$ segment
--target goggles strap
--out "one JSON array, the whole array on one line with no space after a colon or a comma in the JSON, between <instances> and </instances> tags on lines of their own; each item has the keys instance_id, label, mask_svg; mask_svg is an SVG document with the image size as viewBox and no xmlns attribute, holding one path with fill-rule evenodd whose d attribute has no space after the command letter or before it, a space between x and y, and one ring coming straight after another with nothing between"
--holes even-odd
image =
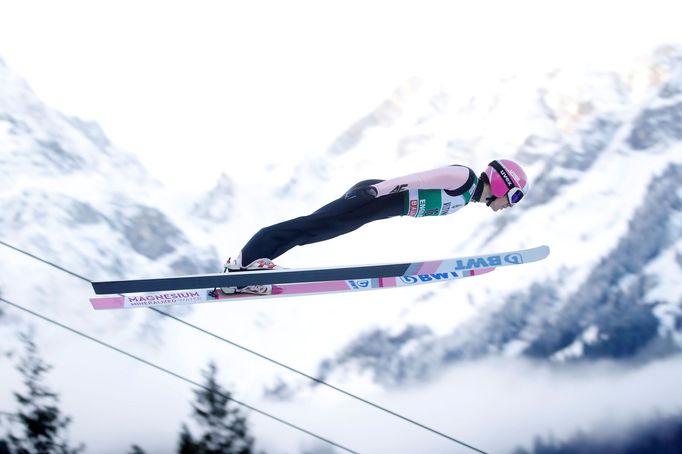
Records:
<instances>
[{"instance_id":1,"label":"goggles strap","mask_svg":"<svg viewBox=\"0 0 682 454\"><path fill-rule=\"evenodd\" d=\"M495 160L491 162L490 161L489 166L496 170L507 187L507 192L516 186L513 181L511 177L503 166L496 160Z\"/></svg>"}]
</instances>

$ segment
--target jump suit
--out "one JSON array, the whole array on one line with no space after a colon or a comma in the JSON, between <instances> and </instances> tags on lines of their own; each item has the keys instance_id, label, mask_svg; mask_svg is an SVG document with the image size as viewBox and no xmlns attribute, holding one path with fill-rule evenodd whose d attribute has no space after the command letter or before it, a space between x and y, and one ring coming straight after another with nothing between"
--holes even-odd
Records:
<instances>
[{"instance_id":1,"label":"jump suit","mask_svg":"<svg viewBox=\"0 0 682 454\"><path fill-rule=\"evenodd\" d=\"M257 232L242 249L240 264L244 266L259 258L275 259L294 247L324 241L353 231L367 223L396 216L410 216L417 217L447 215L456 211L469 203L477 186L478 179L472 169L464 166L454 165L416 173L388 180L367 180L356 183L341 197L322 207L311 214L299 217L266 227Z\"/></svg>"}]
</instances>

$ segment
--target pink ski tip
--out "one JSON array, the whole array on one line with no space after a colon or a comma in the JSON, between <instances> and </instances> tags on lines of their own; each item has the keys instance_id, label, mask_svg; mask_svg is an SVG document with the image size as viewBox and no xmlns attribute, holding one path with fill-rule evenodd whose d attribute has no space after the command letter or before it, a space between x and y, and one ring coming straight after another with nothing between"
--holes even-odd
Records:
<instances>
[{"instance_id":1,"label":"pink ski tip","mask_svg":"<svg viewBox=\"0 0 682 454\"><path fill-rule=\"evenodd\" d=\"M124 307L124 296L115 296L113 297L102 297L90 298L90 301L94 309L98 310L101 309L118 309Z\"/></svg>"}]
</instances>

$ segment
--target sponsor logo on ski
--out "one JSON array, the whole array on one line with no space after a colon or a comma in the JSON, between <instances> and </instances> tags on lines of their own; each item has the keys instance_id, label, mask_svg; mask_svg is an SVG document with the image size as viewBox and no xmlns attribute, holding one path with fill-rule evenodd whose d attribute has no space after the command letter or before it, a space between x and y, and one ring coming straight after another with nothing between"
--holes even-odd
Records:
<instances>
[{"instance_id":1,"label":"sponsor logo on ski","mask_svg":"<svg viewBox=\"0 0 682 454\"><path fill-rule=\"evenodd\" d=\"M371 288L371 280L367 279L363 279L365 280L351 280L347 281L351 288L355 290Z\"/></svg>"},{"instance_id":2,"label":"sponsor logo on ski","mask_svg":"<svg viewBox=\"0 0 682 454\"><path fill-rule=\"evenodd\" d=\"M200 292L194 291L190 291L186 292L180 292L162 293L150 295L128 296L126 298L129 303L134 306L161 304L177 304L193 302L202 300Z\"/></svg>"},{"instance_id":3,"label":"sponsor logo on ski","mask_svg":"<svg viewBox=\"0 0 682 454\"><path fill-rule=\"evenodd\" d=\"M515 264L523 264L523 258L521 254L517 253L509 253L511 254L500 255L496 255L485 257L475 257L464 260L459 259L455 261L455 270L466 270L484 268L500 266L502 263Z\"/></svg>"},{"instance_id":4,"label":"sponsor logo on ski","mask_svg":"<svg viewBox=\"0 0 682 454\"><path fill-rule=\"evenodd\" d=\"M424 282L436 281L441 280L448 280L454 278L458 278L459 274L455 272L446 272L442 273L436 273L420 275L414 275L402 276L399 278L402 283L409 285Z\"/></svg>"}]
</instances>

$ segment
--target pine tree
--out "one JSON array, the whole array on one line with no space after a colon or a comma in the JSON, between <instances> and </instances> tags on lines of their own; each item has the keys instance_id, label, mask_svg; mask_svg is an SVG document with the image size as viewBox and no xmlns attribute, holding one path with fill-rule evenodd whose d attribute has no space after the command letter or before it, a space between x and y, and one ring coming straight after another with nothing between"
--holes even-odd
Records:
<instances>
[{"instance_id":1,"label":"pine tree","mask_svg":"<svg viewBox=\"0 0 682 454\"><path fill-rule=\"evenodd\" d=\"M43 382L45 375L52 367L45 363L38 354L37 348L33 340L32 334L21 334L20 337L25 347L25 353L20 359L17 369L23 377L23 382L26 388L26 393L13 393L19 405L17 420L23 428L22 436L16 436L12 433L8 434L9 443L14 453L18 454L41 453L75 454L83 450L84 445L74 448L70 447L65 436L65 432L71 421L70 417L63 416L58 407L58 395L50 390Z\"/></svg>"},{"instance_id":2,"label":"pine tree","mask_svg":"<svg viewBox=\"0 0 682 454\"><path fill-rule=\"evenodd\" d=\"M15 418L15 415L12 413L0 411L0 429L3 429L3 431L0 435L0 454L11 454L8 441L5 437L7 437L9 433L9 429L4 426L11 426L12 422Z\"/></svg>"},{"instance_id":3,"label":"pine tree","mask_svg":"<svg viewBox=\"0 0 682 454\"><path fill-rule=\"evenodd\" d=\"M192 416L203 432L198 438L194 437L187 425L183 424L179 442L179 453L184 454L196 453L201 454L253 454L254 439L249 433L246 419L242 414L239 408L231 406L231 394L216 382L217 368L214 362L210 362L207 370L203 372L205 380L204 387L195 391L196 401L192 404L193 412Z\"/></svg>"}]
</instances>

